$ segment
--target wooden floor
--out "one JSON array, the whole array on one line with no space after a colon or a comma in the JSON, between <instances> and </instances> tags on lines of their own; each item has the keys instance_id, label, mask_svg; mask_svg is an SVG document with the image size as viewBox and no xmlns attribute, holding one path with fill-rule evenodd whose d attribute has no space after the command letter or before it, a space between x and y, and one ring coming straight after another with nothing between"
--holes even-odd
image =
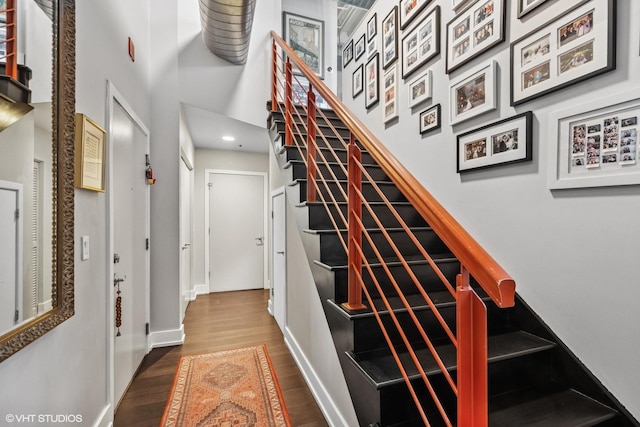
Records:
<instances>
[{"instance_id":1,"label":"wooden floor","mask_svg":"<svg viewBox=\"0 0 640 427\"><path fill-rule=\"evenodd\" d=\"M157 427L160 422L172 385L179 358L183 355L204 353L262 344L266 344L268 353L272 361L293 426L316 427L329 425L325 420L284 342L283 336L274 319L267 313L268 290L216 293L198 296L197 300L189 304L184 321L186 339L183 345L152 350L144 360L137 374L121 402L115 415L114 427L132 426Z\"/></svg>"}]
</instances>

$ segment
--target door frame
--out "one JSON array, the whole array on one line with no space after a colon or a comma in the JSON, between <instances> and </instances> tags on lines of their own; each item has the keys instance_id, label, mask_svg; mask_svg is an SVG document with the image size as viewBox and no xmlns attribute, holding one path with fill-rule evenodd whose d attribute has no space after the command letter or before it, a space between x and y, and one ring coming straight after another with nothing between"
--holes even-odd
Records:
<instances>
[{"instance_id":1,"label":"door frame","mask_svg":"<svg viewBox=\"0 0 640 427\"><path fill-rule=\"evenodd\" d=\"M183 215L182 190L183 192L182 170L180 170L180 188L179 188L181 204L180 209L180 243L181 247L180 262L181 299L181 323L184 319L184 316L189 302L195 300L196 296L196 292L193 280L193 267L194 263L193 248L193 216L194 196L193 181L194 167L183 147L181 147L181 162L180 169L182 168L182 163L187 168L189 173L188 189L189 207L188 205L189 214L188 216L190 221L188 235L188 241L184 241L185 236L182 235L183 222L185 218ZM182 265L182 251L186 249L181 246L188 242L189 245L188 251L191 251L189 266ZM182 280L185 268L189 271L190 280L188 292L185 296ZM185 304L184 311L182 305Z\"/></svg>"},{"instance_id":2,"label":"door frame","mask_svg":"<svg viewBox=\"0 0 640 427\"><path fill-rule=\"evenodd\" d=\"M268 187L268 175L266 172L233 170L211 169L205 169L204 180L204 213L205 229L204 238L205 236L204 253L204 271L205 285L209 293L212 293L210 282L210 227L211 229L209 208L210 200L210 196L209 187L211 174L243 175L246 176L260 176L263 180L263 196L264 200L263 223L263 232L265 240L263 246L263 289L269 288L269 279L270 271L268 261L270 242L268 228L269 196Z\"/></svg>"},{"instance_id":3,"label":"door frame","mask_svg":"<svg viewBox=\"0 0 640 427\"><path fill-rule=\"evenodd\" d=\"M271 192L271 226L270 230L271 236L271 243L270 247L271 261L270 270L271 288L269 301L270 313L275 319L284 334L287 324L287 285L288 283L287 276L287 195L284 186ZM275 265L277 258L275 251L275 243L276 239L274 231L276 220L281 220L283 224L283 229L284 259L284 282L282 295L280 296L283 300L284 310L282 324L278 323L278 314L276 310L277 298L274 294L276 283L274 279ZM279 196L283 196L282 202L284 206L282 213L282 218L276 218L275 213L275 199Z\"/></svg>"},{"instance_id":4,"label":"door frame","mask_svg":"<svg viewBox=\"0 0 640 427\"><path fill-rule=\"evenodd\" d=\"M107 274L105 286L107 293L107 381L108 387L107 396L113 414L118 404L115 400L115 315L114 311L115 301L113 293L113 286L114 268L113 261L115 232L114 231L114 204L113 183L113 143L113 118L115 103L119 104L146 137L145 151L148 155L150 148L150 135L149 130L111 81L107 80L106 115L107 143L107 165L106 172L107 212L108 216L107 225L108 246L107 251ZM146 322L150 323L150 250L146 250L146 266L147 270L145 287L147 300L145 306L146 316ZM146 225L146 235L150 236L150 189L147 185L146 194L147 210L145 219ZM149 334L147 338L145 353L149 353L150 349Z\"/></svg>"}]
</instances>

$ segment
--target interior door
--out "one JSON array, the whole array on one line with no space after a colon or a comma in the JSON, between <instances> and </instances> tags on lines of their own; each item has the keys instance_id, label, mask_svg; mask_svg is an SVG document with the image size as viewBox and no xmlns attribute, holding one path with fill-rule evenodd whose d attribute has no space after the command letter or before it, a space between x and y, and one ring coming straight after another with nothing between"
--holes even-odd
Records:
<instances>
[{"instance_id":1,"label":"interior door","mask_svg":"<svg viewBox=\"0 0 640 427\"><path fill-rule=\"evenodd\" d=\"M22 253L20 230L20 217L16 213L21 205L20 198L21 184L0 181L0 336L12 329L20 318L19 311L20 305L18 299L21 294L20 273L22 266L20 254Z\"/></svg>"},{"instance_id":2,"label":"interior door","mask_svg":"<svg viewBox=\"0 0 640 427\"><path fill-rule=\"evenodd\" d=\"M271 256L272 262L272 296L274 317L283 333L286 326L286 294L287 290L286 275L286 201L284 189L273 194L272 199L273 218L272 225L273 247Z\"/></svg>"},{"instance_id":3,"label":"interior door","mask_svg":"<svg viewBox=\"0 0 640 427\"><path fill-rule=\"evenodd\" d=\"M120 103L115 101L111 120L112 128L111 143L112 147L113 235L113 289L115 305L114 370L114 396L116 403L120 400L147 351L147 337L146 330L149 317L149 260L147 247L149 208L149 190L145 177L147 146L147 134L127 112Z\"/></svg>"},{"instance_id":4,"label":"interior door","mask_svg":"<svg viewBox=\"0 0 640 427\"><path fill-rule=\"evenodd\" d=\"M209 242L209 260L210 292L256 289L264 287L264 253L265 194L264 190L265 180L264 174L237 173L220 173L216 172L209 175L209 225L210 229Z\"/></svg>"},{"instance_id":5,"label":"interior door","mask_svg":"<svg viewBox=\"0 0 640 427\"><path fill-rule=\"evenodd\" d=\"M183 318L186 311L187 306L191 298L191 292L193 291L192 274L192 181L192 168L188 160L183 157L180 166L180 219L181 259L181 264L180 268L182 296L181 303L181 311Z\"/></svg>"}]
</instances>

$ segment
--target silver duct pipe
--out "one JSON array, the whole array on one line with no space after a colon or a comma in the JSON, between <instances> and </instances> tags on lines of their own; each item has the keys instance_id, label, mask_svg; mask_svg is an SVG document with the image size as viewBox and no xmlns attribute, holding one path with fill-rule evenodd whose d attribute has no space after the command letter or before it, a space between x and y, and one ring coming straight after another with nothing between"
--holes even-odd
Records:
<instances>
[{"instance_id":1,"label":"silver duct pipe","mask_svg":"<svg viewBox=\"0 0 640 427\"><path fill-rule=\"evenodd\" d=\"M247 59L256 0L199 0L203 42L211 52L233 64L242 65L246 63Z\"/></svg>"}]
</instances>

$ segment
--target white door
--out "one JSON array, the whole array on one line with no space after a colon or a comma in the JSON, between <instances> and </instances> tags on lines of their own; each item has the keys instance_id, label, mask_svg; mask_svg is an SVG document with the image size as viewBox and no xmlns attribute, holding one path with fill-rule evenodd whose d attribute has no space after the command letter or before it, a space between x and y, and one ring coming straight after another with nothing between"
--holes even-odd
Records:
<instances>
[{"instance_id":1,"label":"white door","mask_svg":"<svg viewBox=\"0 0 640 427\"><path fill-rule=\"evenodd\" d=\"M208 189L209 193L209 252L210 292L264 288L264 263L265 253L264 249L265 211L265 175L244 173L210 173Z\"/></svg>"},{"instance_id":2,"label":"white door","mask_svg":"<svg viewBox=\"0 0 640 427\"><path fill-rule=\"evenodd\" d=\"M191 299L191 293L193 292L192 275L192 208L192 167L189 161L184 157L182 157L180 173L180 217L181 263L180 267L182 295L181 304L181 311L183 318L188 304Z\"/></svg>"},{"instance_id":3,"label":"white door","mask_svg":"<svg viewBox=\"0 0 640 427\"><path fill-rule=\"evenodd\" d=\"M22 250L21 245L22 238L20 234L20 217L16 213L21 205L21 184L0 181L0 336L12 329L20 318L18 310L20 306L18 299L21 294L21 272L22 268L21 257Z\"/></svg>"},{"instance_id":4,"label":"white door","mask_svg":"<svg viewBox=\"0 0 640 427\"><path fill-rule=\"evenodd\" d=\"M109 310L115 310L114 367L114 402L119 402L147 351L147 324L149 317L149 259L148 246L149 190L145 174L148 134L116 99L113 104L111 119L111 141L112 158L111 173L113 245L113 284L112 289L115 306Z\"/></svg>"},{"instance_id":5,"label":"white door","mask_svg":"<svg viewBox=\"0 0 640 427\"><path fill-rule=\"evenodd\" d=\"M272 229L273 249L271 258L272 260L272 295L274 315L276 321L283 332L286 326L286 294L287 290L286 275L286 199L284 189L272 194L272 202L273 216Z\"/></svg>"}]
</instances>

